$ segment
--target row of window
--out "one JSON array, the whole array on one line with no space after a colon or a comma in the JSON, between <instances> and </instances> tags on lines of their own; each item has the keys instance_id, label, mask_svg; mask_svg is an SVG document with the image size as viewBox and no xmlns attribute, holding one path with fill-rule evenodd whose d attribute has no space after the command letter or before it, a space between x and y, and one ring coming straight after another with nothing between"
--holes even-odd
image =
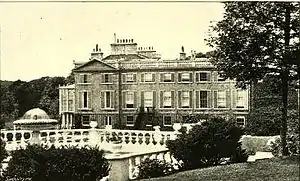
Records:
<instances>
[{"instance_id":1,"label":"row of window","mask_svg":"<svg viewBox=\"0 0 300 181\"><path fill-rule=\"evenodd\" d=\"M212 81L211 76L211 72L196 72L195 77L195 82L205 82ZM182 73L178 73L178 82L185 83L189 83L193 82L193 73L189 72L186 72ZM135 73L127 73L122 75L122 82L125 83L136 83L137 81L137 74ZM156 77L155 73L142 73L141 76L141 82L148 83L152 83L156 82ZM160 73L160 82L175 82L175 73ZM113 75L115 74L109 73L105 74L102 74L101 80L101 84L102 83L106 84L113 83ZM91 83L89 76L91 75L87 74L83 74L80 83ZM218 81L225 81L225 79L218 77Z\"/></svg>"},{"instance_id":2,"label":"row of window","mask_svg":"<svg viewBox=\"0 0 300 181\"><path fill-rule=\"evenodd\" d=\"M172 126L173 122L172 120L172 116L168 115L164 115L166 116L163 116L163 125L166 126ZM133 126L135 122L135 117L133 115L130 115L126 116L126 125L129 126ZM245 124L245 117L243 116L238 116L236 119L236 123L240 126L244 126ZM90 118L91 117L87 115L83 115L85 116L82 116L82 125L87 126L89 126ZM105 126L111 126L112 124L112 116L105 116L104 123ZM147 126L152 126L151 123L146 123ZM203 121L207 120L205 119L201 120ZM183 120L185 119L184 117Z\"/></svg>"},{"instance_id":3,"label":"row of window","mask_svg":"<svg viewBox=\"0 0 300 181\"><path fill-rule=\"evenodd\" d=\"M201 91L177 91L177 100L175 97L175 91L159 91L159 97L157 97L156 91L140 91L140 102L143 107L149 108L156 107L156 99L159 98L159 108L175 108L175 101L177 101L178 108L192 108L193 98L195 98L195 108L208 108L212 107L217 108L224 108L229 107L230 99L229 101L230 92L221 90L217 91L199 90ZM138 103L137 98L137 91L123 91L123 108L137 108ZM101 108L114 108L115 92L113 91L102 91L101 94ZM243 108L247 107L247 91L243 90L236 90L236 99L231 99L235 104L237 108ZM81 108L89 108L91 98L89 96L90 92L84 91L81 96L82 97L82 101L80 105ZM192 95L195 94L195 96Z\"/></svg>"}]
</instances>

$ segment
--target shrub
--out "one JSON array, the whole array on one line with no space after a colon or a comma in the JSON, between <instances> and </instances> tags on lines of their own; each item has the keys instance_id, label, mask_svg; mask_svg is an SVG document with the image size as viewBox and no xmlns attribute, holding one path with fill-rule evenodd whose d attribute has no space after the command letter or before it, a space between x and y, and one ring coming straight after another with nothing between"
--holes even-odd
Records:
<instances>
[{"instance_id":1,"label":"shrub","mask_svg":"<svg viewBox=\"0 0 300 181\"><path fill-rule=\"evenodd\" d=\"M294 156L299 157L300 153L299 135L300 134L288 134L287 137L287 145L289 156ZM280 156L281 154L281 141L282 140L278 139L271 143L272 153L275 156Z\"/></svg>"},{"instance_id":2,"label":"shrub","mask_svg":"<svg viewBox=\"0 0 300 181\"><path fill-rule=\"evenodd\" d=\"M109 169L109 165L107 161L103 156L104 152L96 147L94 148L87 147L83 148L69 147L63 147L57 149L53 147L47 148L41 146L35 145L28 145L26 149L15 150L12 154L12 159L9 161L7 170L4 172L4 176L8 179L12 178L17 179L24 179L29 178L33 181L46 180L50 181L54 180L77 181L87 181L100 179L108 175Z\"/></svg>"},{"instance_id":3,"label":"shrub","mask_svg":"<svg viewBox=\"0 0 300 181\"><path fill-rule=\"evenodd\" d=\"M146 158L145 160L141 162L139 166L138 165L139 171L138 177L139 179L146 178L151 178L165 176L174 173L174 169L172 165L171 164L166 162L167 161L163 161L156 159L152 159Z\"/></svg>"},{"instance_id":4,"label":"shrub","mask_svg":"<svg viewBox=\"0 0 300 181\"><path fill-rule=\"evenodd\" d=\"M3 139L2 138L1 136L0 139L0 163L2 163L2 162L8 155L8 154L5 148L5 143ZM0 170L2 168L2 164L0 164Z\"/></svg>"},{"instance_id":5,"label":"shrub","mask_svg":"<svg viewBox=\"0 0 300 181\"><path fill-rule=\"evenodd\" d=\"M230 121L224 121L224 119L218 118L212 118L211 120L204 122L200 125L196 125L187 133L184 132L178 136L177 140L171 140L167 142L167 146L174 157L179 161L183 162L183 166L182 169L191 169L209 166L216 165L220 164L224 158L231 158L231 162L238 162L247 160L247 156L245 152L241 148L241 143L239 142L242 132L240 128Z\"/></svg>"}]
</instances>

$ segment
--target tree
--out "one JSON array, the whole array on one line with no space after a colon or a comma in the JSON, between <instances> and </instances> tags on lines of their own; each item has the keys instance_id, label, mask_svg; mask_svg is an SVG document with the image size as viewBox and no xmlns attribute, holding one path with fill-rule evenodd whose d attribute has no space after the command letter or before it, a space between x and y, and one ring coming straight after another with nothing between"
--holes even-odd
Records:
<instances>
[{"instance_id":1,"label":"tree","mask_svg":"<svg viewBox=\"0 0 300 181\"><path fill-rule=\"evenodd\" d=\"M279 85L281 88L281 102L282 106L281 113L281 129L280 131L282 143L282 154L287 155L286 139L287 129L287 110L288 84L292 83L292 79L299 79L299 50L299 37L300 25L299 21L300 15L300 3L292 2L224 2L225 13L223 19L212 26L212 32L217 33L211 36L207 41L210 46L214 47L215 50L211 57L213 62L221 73L221 77L228 78L237 79L237 85L244 88L250 84L256 84L258 80L269 74L276 75L280 80Z\"/></svg>"}]
</instances>

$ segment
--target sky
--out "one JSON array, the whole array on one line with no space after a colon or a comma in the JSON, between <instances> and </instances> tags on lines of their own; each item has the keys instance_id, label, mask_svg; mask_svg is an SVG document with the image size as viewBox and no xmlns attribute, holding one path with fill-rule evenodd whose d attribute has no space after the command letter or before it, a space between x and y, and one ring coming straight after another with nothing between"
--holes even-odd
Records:
<instances>
[{"instance_id":1,"label":"sky","mask_svg":"<svg viewBox=\"0 0 300 181\"><path fill-rule=\"evenodd\" d=\"M206 52L211 49L205 43L204 39L208 37L208 30L211 21L220 21L224 12L222 3L214 2L181 3L177 2L159 3L150 2L104 3L95 2L51 3L43 3L0 3L0 24L1 36L0 43L1 57L0 61L1 73L1 80L9 80L14 81L18 79L28 81L45 76L67 76L71 71L74 66L72 61L87 61L90 57L90 53L97 43L107 57L110 53L110 46L114 38L113 34L116 33L117 38L126 39L124 38L133 39L140 46L152 46L161 54L163 59L171 59L178 58L182 45L188 54L193 50L200 52Z\"/></svg>"}]
</instances>

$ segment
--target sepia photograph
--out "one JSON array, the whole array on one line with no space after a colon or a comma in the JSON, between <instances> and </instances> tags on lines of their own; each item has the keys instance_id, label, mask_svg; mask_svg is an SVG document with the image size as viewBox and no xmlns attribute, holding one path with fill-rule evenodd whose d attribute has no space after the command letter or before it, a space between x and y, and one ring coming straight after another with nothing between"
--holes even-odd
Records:
<instances>
[{"instance_id":1,"label":"sepia photograph","mask_svg":"<svg viewBox=\"0 0 300 181\"><path fill-rule=\"evenodd\" d=\"M131 180L152 181L278 181L299 181L300 79L300 1L99 1L0 1L0 88L1 92L0 143L0 181L127 181Z\"/></svg>"}]
</instances>

